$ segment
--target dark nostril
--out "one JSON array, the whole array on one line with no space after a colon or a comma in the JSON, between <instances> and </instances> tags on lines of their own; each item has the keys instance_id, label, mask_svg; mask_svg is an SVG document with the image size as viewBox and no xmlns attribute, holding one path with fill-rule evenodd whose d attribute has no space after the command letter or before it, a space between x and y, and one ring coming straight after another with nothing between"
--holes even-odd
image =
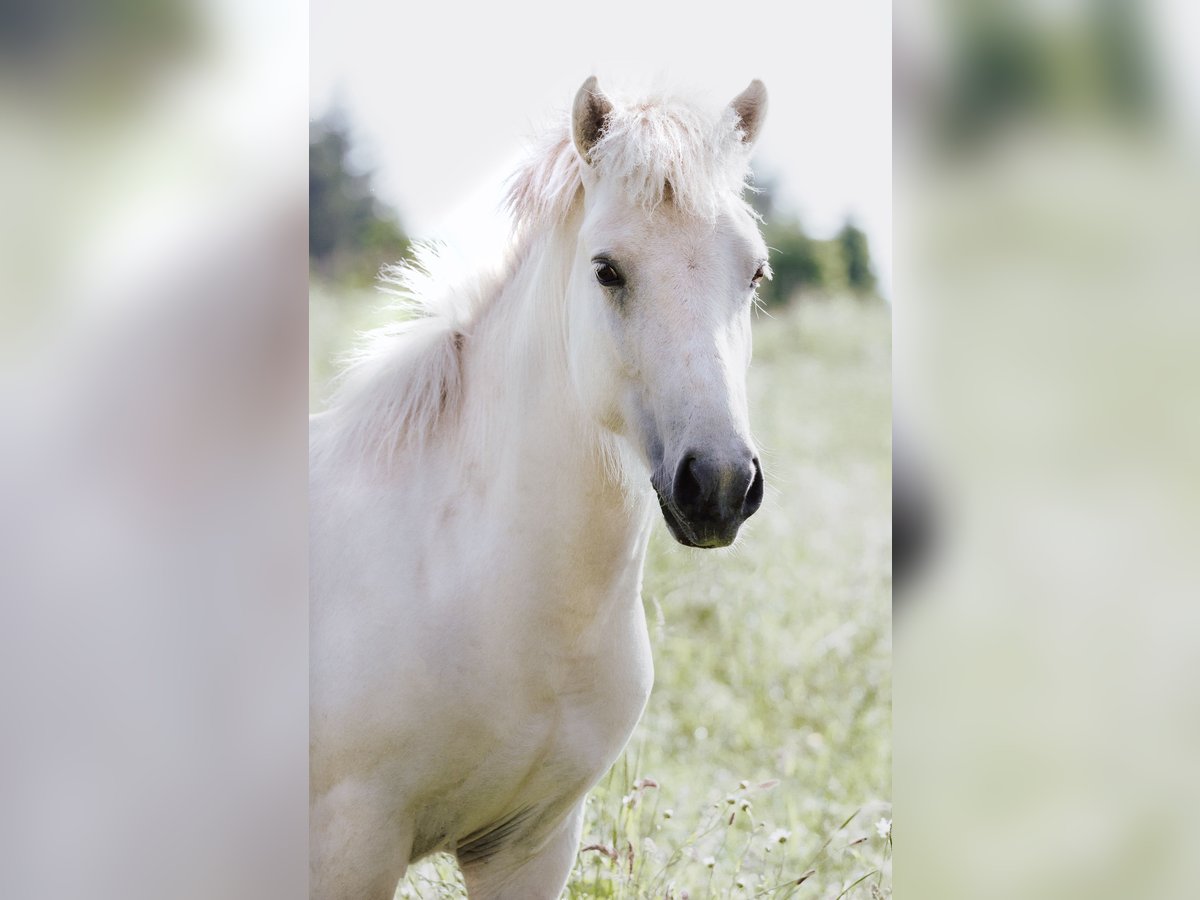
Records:
<instances>
[{"instance_id":1,"label":"dark nostril","mask_svg":"<svg viewBox=\"0 0 1200 900\"><path fill-rule=\"evenodd\" d=\"M672 487L673 498L677 511L690 519L702 519L706 521L739 522L754 514L760 508L763 498L764 481L758 458L750 458L751 468L745 468L745 456L738 462L722 462L718 459L692 454L685 456L678 465Z\"/></svg>"},{"instance_id":2,"label":"dark nostril","mask_svg":"<svg viewBox=\"0 0 1200 900\"><path fill-rule=\"evenodd\" d=\"M697 469L697 459L690 455L683 459L678 468L676 477L673 487L674 500L681 509L690 509L700 502L703 494L703 488L699 479Z\"/></svg>"},{"instance_id":3,"label":"dark nostril","mask_svg":"<svg viewBox=\"0 0 1200 900\"><path fill-rule=\"evenodd\" d=\"M743 502L742 515L747 518L754 514L760 507L763 499L764 487L764 481L760 464L758 458L753 458L754 476L747 491Z\"/></svg>"}]
</instances>

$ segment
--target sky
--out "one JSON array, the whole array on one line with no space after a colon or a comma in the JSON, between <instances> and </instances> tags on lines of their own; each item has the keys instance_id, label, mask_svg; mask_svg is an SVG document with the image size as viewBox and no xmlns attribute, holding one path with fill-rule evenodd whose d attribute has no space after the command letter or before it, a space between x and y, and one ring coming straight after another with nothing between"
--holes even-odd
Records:
<instances>
[{"instance_id":1,"label":"sky","mask_svg":"<svg viewBox=\"0 0 1200 900\"><path fill-rule=\"evenodd\" d=\"M384 3L379 0L312 0L310 24L310 113L319 117L336 101L348 111L364 157L375 170L379 195L398 209L405 228L412 236L441 238L457 245L493 241L506 226L497 208L504 181L541 125L567 107L585 78L596 73L602 86L678 85L721 101L734 98L755 76L765 81L771 99L765 129L756 149L755 169L778 180L779 199L817 236L830 236L850 216L868 233L884 295L891 297L891 4L880 0L773 3L659 4L621 0L598 5L520 0L496 4Z\"/></svg>"}]
</instances>

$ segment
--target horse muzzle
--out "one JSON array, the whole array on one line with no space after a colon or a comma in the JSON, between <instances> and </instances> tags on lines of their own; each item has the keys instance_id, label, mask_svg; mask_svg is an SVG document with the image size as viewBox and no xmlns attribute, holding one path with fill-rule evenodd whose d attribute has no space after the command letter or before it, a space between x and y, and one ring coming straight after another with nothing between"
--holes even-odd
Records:
<instances>
[{"instance_id":1,"label":"horse muzzle","mask_svg":"<svg viewBox=\"0 0 1200 900\"><path fill-rule=\"evenodd\" d=\"M759 460L747 451L729 456L691 452L683 455L670 480L655 478L654 483L665 521L676 540L686 546L701 548L723 547L732 544L742 523L757 511L762 504L764 481Z\"/></svg>"}]
</instances>

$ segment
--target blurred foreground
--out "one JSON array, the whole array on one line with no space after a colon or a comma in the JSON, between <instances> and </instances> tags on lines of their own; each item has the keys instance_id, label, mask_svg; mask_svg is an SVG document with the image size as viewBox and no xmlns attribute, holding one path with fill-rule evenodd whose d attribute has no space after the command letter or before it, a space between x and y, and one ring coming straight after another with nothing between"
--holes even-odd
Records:
<instances>
[{"instance_id":1,"label":"blurred foreground","mask_svg":"<svg viewBox=\"0 0 1200 900\"><path fill-rule=\"evenodd\" d=\"M197 4L183 0L51 0L4 5L0 13L0 528L0 797L0 896L8 898L298 898L307 893L307 620L305 555L306 35L304 8L281 2Z\"/></svg>"},{"instance_id":2,"label":"blurred foreground","mask_svg":"<svg viewBox=\"0 0 1200 900\"><path fill-rule=\"evenodd\" d=\"M1179 898L1196 896L1200 741L1200 575L1200 403L1200 269L1200 183L1194 5L1108 2L898 4L895 16L897 255L896 300L896 418L931 490L936 542L917 579L899 594L895 642L898 896L921 898Z\"/></svg>"}]
</instances>

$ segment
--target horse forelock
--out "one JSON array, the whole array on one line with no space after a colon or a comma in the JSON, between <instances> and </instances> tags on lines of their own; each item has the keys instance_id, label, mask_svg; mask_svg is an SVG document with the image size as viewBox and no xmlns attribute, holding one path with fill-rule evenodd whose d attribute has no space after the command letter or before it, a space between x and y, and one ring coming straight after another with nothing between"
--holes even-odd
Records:
<instances>
[{"instance_id":1,"label":"horse forelock","mask_svg":"<svg viewBox=\"0 0 1200 900\"><path fill-rule=\"evenodd\" d=\"M590 163L580 157L570 136L570 124L566 116L550 128L509 182L506 205L519 229L552 228L564 222L583 191L583 169L590 164L600 176L620 184L630 201L650 211L666 202L689 214L713 219L730 193L739 196L746 187L749 173L749 148L743 140L736 113L727 105L716 113L698 102L660 95L626 102L616 97L601 134L589 153Z\"/></svg>"}]
</instances>

